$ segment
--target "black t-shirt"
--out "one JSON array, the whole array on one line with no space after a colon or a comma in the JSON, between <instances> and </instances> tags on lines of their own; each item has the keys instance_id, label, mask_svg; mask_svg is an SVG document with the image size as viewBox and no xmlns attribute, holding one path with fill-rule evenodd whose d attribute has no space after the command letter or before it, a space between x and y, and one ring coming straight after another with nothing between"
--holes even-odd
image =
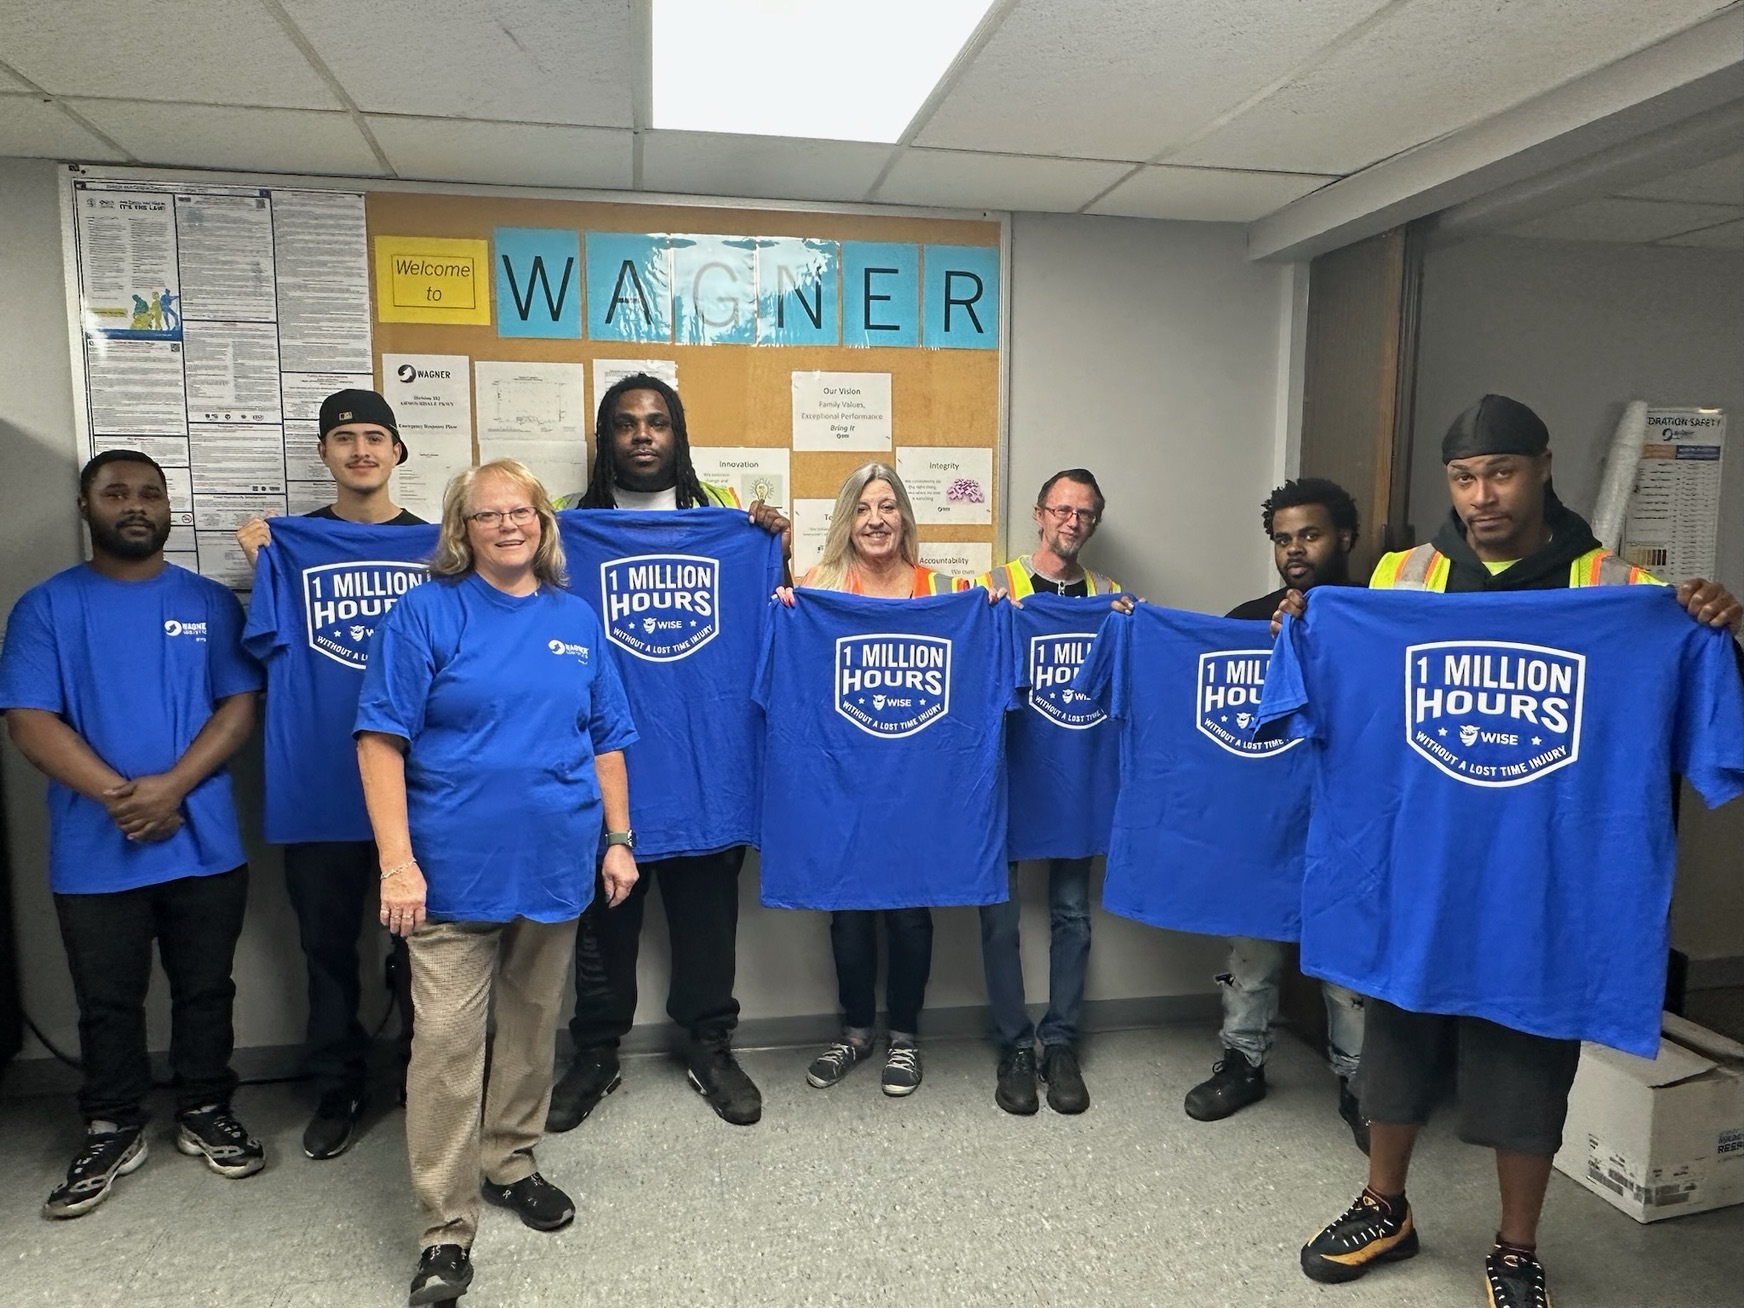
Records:
<instances>
[{"instance_id":1,"label":"black t-shirt","mask_svg":"<svg viewBox=\"0 0 1744 1308\"><path fill-rule=\"evenodd\" d=\"M404 525L428 525L425 520L402 508L395 517L377 525L399 526ZM307 512L304 516L329 520L344 521L336 513L332 504Z\"/></svg>"},{"instance_id":2,"label":"black t-shirt","mask_svg":"<svg viewBox=\"0 0 1744 1308\"><path fill-rule=\"evenodd\" d=\"M1281 588L1266 596L1248 601L1236 607L1227 614L1227 618L1250 620L1271 620L1287 592L1287 588Z\"/></svg>"},{"instance_id":3,"label":"black t-shirt","mask_svg":"<svg viewBox=\"0 0 1744 1308\"><path fill-rule=\"evenodd\" d=\"M1089 595L1088 574L1075 582L1063 584L1042 576L1030 569L1025 569L1029 574L1033 588L1039 593L1048 594L1056 594L1069 597L1085 597Z\"/></svg>"}]
</instances>

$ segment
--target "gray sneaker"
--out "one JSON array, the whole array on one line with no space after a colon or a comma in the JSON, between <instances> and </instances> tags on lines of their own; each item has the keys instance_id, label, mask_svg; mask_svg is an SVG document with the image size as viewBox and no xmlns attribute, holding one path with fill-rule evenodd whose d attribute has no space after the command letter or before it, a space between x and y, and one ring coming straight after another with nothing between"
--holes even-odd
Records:
<instances>
[{"instance_id":1,"label":"gray sneaker","mask_svg":"<svg viewBox=\"0 0 1744 1308\"><path fill-rule=\"evenodd\" d=\"M906 1096L918 1088L922 1079L922 1070L918 1047L907 1039L890 1043L881 1079L883 1092L887 1095L895 1097Z\"/></svg>"},{"instance_id":2,"label":"gray sneaker","mask_svg":"<svg viewBox=\"0 0 1744 1308\"><path fill-rule=\"evenodd\" d=\"M862 1045L844 1037L836 1041L813 1061L807 1071L807 1081L813 1087L822 1089L834 1086L855 1066L871 1056L872 1046L869 1042Z\"/></svg>"}]
</instances>

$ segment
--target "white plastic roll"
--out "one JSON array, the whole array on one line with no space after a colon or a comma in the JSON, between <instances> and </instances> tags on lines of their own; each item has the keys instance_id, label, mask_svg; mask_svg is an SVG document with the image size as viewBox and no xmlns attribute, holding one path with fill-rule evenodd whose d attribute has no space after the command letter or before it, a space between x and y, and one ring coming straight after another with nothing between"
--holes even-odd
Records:
<instances>
[{"instance_id":1,"label":"white plastic roll","mask_svg":"<svg viewBox=\"0 0 1744 1308\"><path fill-rule=\"evenodd\" d=\"M1617 428L1605 462L1604 476L1597 496L1591 525L1595 535L1605 549L1614 551L1619 548L1626 512L1646 434L1647 403L1641 400L1632 400L1626 406Z\"/></svg>"}]
</instances>

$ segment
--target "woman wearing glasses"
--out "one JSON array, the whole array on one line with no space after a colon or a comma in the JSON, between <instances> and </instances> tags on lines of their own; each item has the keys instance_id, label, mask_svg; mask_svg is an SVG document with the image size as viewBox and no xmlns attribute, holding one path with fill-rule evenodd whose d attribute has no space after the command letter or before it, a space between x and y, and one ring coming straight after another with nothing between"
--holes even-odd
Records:
<instances>
[{"instance_id":1,"label":"woman wearing glasses","mask_svg":"<svg viewBox=\"0 0 1744 1308\"><path fill-rule=\"evenodd\" d=\"M513 1211L531 1228L554 1231L573 1220L574 1204L537 1171L534 1154L546 1118L553 1068L553 1036L575 939L575 921L592 896L595 852L606 838L603 883L612 903L620 902L635 882L623 748L636 737L598 619L585 601L563 589L564 560L551 503L537 479L518 461L500 460L460 474L448 485L430 580L402 597L374 633L356 724L360 773L381 863L381 922L409 942L416 1032L408 1078L406 1123L411 1179L424 1227L410 1304L447 1303L468 1289L480 1198ZM484 1051L489 1016L496 1020L487 1082Z\"/></svg>"}]
</instances>

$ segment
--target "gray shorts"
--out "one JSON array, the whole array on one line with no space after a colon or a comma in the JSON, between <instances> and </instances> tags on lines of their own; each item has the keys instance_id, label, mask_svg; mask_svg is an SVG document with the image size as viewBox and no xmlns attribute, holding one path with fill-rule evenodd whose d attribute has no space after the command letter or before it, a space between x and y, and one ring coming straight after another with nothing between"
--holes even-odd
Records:
<instances>
[{"instance_id":1,"label":"gray shorts","mask_svg":"<svg viewBox=\"0 0 1744 1308\"><path fill-rule=\"evenodd\" d=\"M1450 1088L1456 1091L1460 1139L1478 1146L1548 1157L1560 1149L1569 1096L1580 1054L1580 1042L1530 1035L1481 1018L1414 1013L1373 997L1366 1004L1366 1026L1359 1090L1363 1115L1379 1123L1424 1124L1436 1103ZM1456 1047L1451 1075L1442 1056L1449 1041Z\"/></svg>"}]
</instances>

